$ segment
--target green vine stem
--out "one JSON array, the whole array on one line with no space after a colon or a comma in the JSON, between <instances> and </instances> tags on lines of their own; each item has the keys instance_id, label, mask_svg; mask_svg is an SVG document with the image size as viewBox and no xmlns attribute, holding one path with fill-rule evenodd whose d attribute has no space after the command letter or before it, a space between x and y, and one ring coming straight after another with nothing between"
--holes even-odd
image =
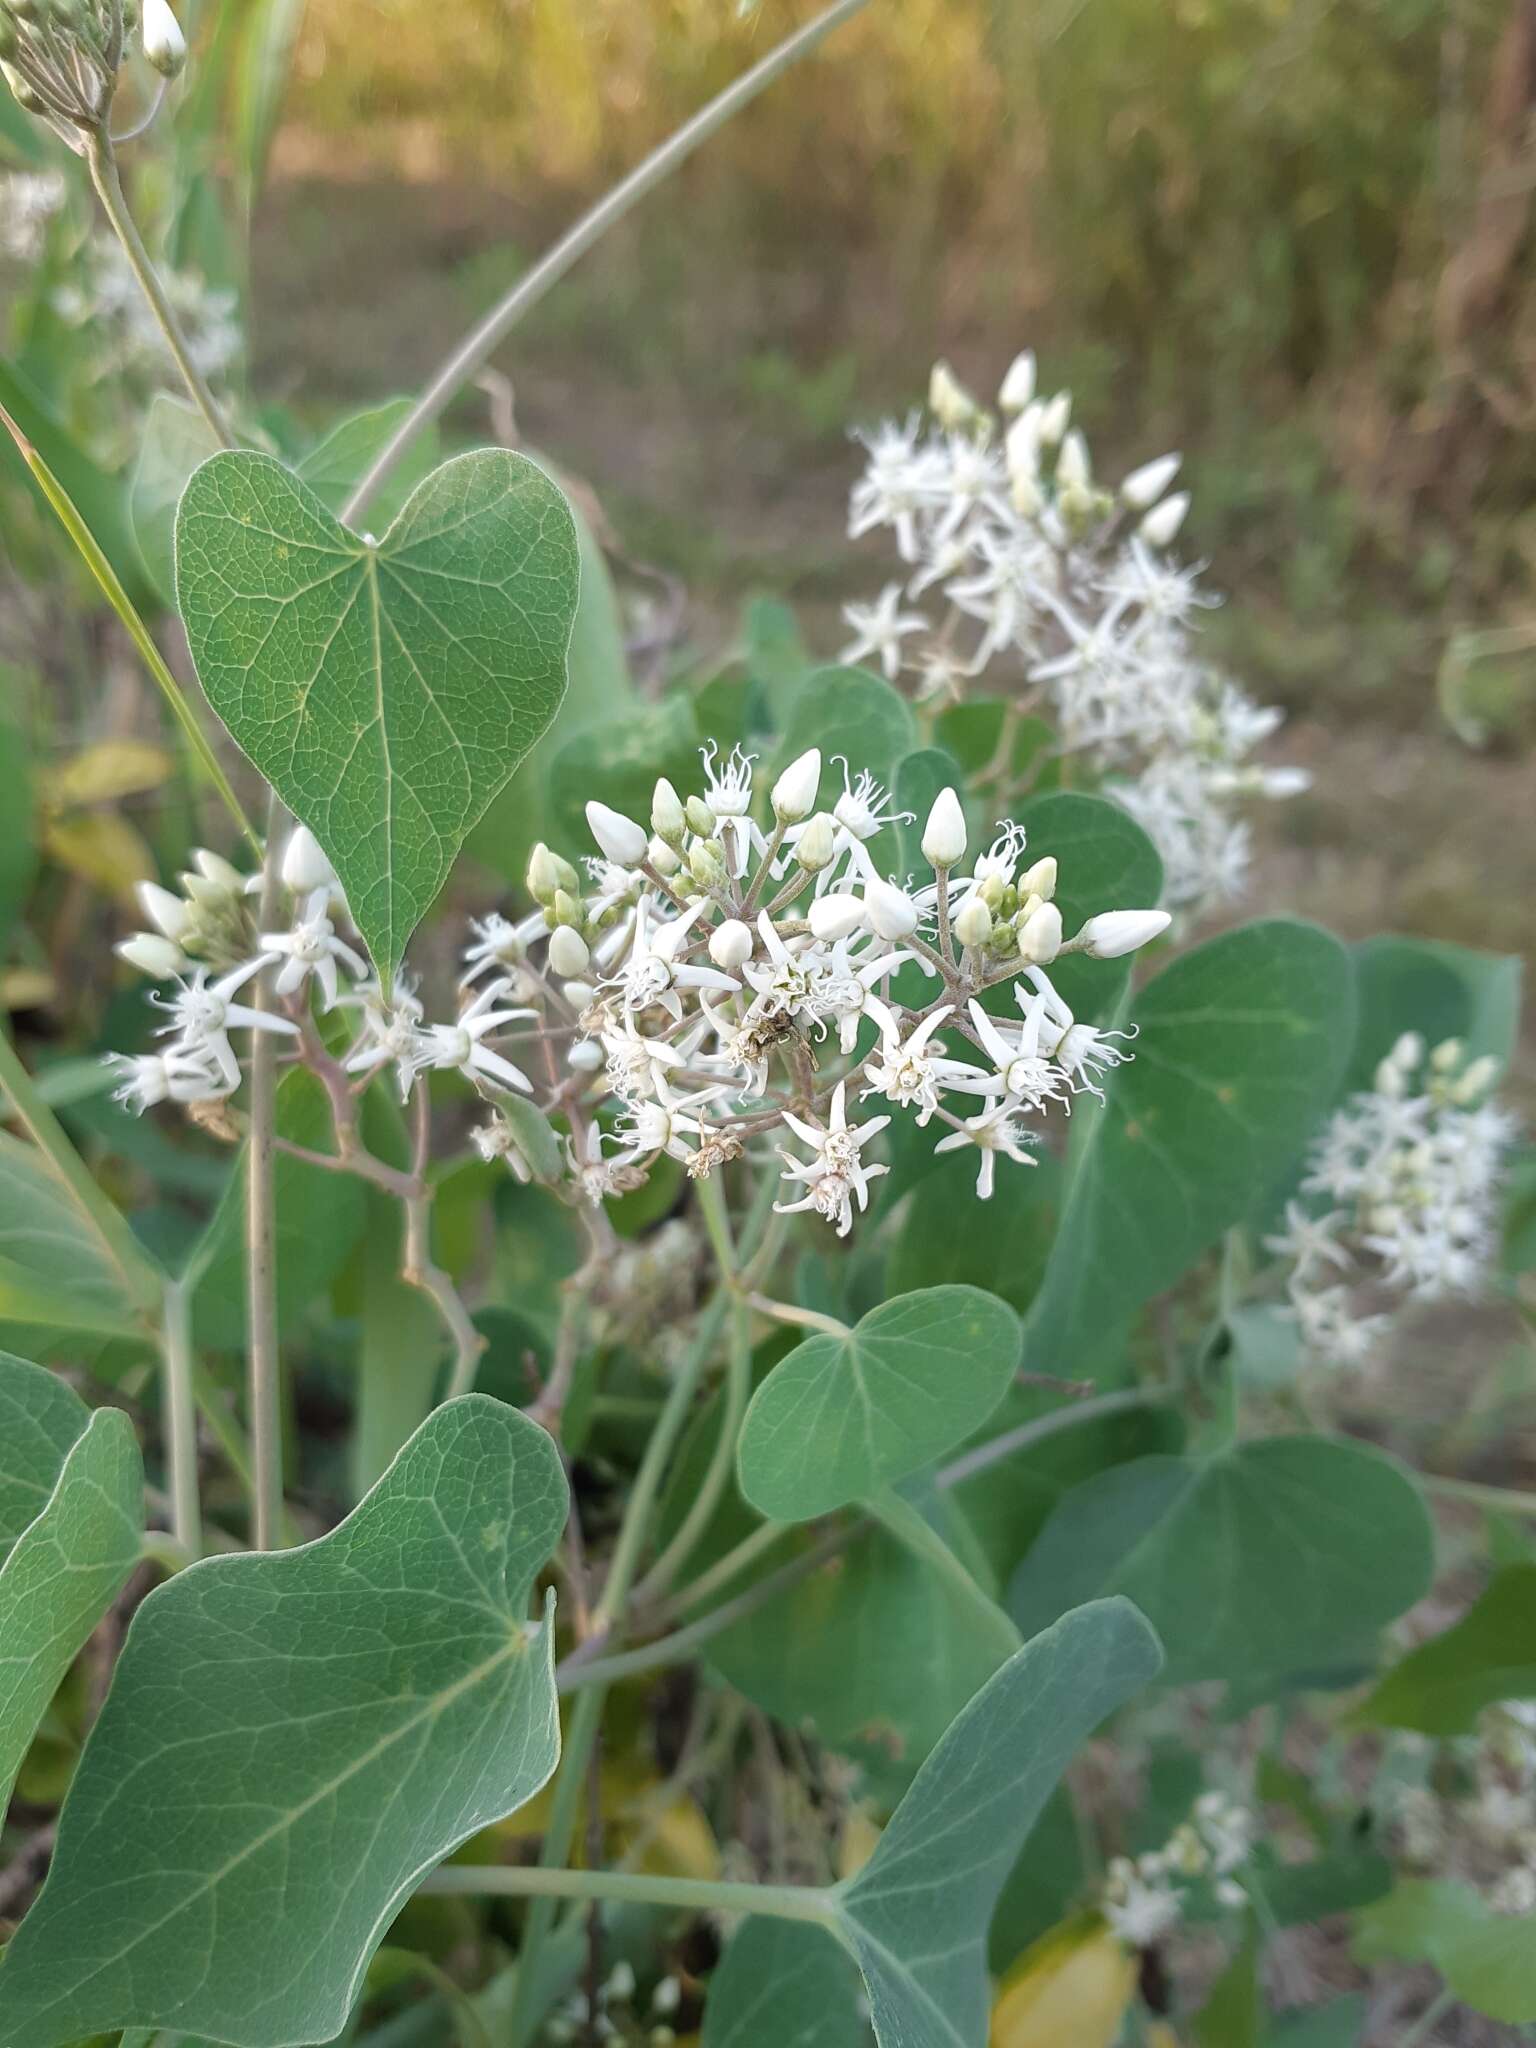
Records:
<instances>
[{"instance_id":1,"label":"green vine stem","mask_svg":"<svg viewBox=\"0 0 1536 2048\"><path fill-rule=\"evenodd\" d=\"M536 1866L482 1866L449 1864L428 1875L419 1889L425 1893L455 1896L528 1896L548 1900L601 1900L675 1907L686 1911L748 1913L812 1923L837 1934L840 1922L828 1893L818 1888L707 1881L615 1872Z\"/></svg>"},{"instance_id":2,"label":"green vine stem","mask_svg":"<svg viewBox=\"0 0 1536 2048\"><path fill-rule=\"evenodd\" d=\"M275 1149L276 1041L272 1031L253 1031L249 1076L249 1129L246 1166L247 1397L253 1456L253 1541L257 1551L281 1548L283 1537L282 1402L276 1295ZM259 912L259 929L270 930L274 922L279 882L278 851L285 815L275 793L270 800ZM275 1008L270 966L256 978L253 1004L262 1013Z\"/></svg>"},{"instance_id":3,"label":"green vine stem","mask_svg":"<svg viewBox=\"0 0 1536 2048\"><path fill-rule=\"evenodd\" d=\"M482 368L501 341L601 237L714 133L840 25L862 10L869 0L838 0L822 14L785 40L692 117L595 205L463 339L440 367L351 494L340 515L343 524L353 526L421 430L439 416L461 388Z\"/></svg>"},{"instance_id":4,"label":"green vine stem","mask_svg":"<svg viewBox=\"0 0 1536 2048\"><path fill-rule=\"evenodd\" d=\"M197 1427L190 1294L184 1281L165 1284L162 1314L162 1353L164 1369L165 1426L172 1507L172 1529L177 1543L194 1559L202 1554L202 1523L198 1473Z\"/></svg>"},{"instance_id":5,"label":"green vine stem","mask_svg":"<svg viewBox=\"0 0 1536 2048\"><path fill-rule=\"evenodd\" d=\"M103 208L193 400L209 428L226 449L237 445L205 378L198 369L134 221L124 194L111 141L104 128L98 128L89 138L85 154L92 181Z\"/></svg>"}]
</instances>

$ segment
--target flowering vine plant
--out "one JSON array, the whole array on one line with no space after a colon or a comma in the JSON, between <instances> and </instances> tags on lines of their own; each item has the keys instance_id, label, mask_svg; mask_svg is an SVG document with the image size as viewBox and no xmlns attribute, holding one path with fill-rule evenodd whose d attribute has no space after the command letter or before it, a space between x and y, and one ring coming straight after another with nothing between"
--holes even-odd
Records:
<instances>
[{"instance_id":1,"label":"flowering vine plant","mask_svg":"<svg viewBox=\"0 0 1536 2048\"><path fill-rule=\"evenodd\" d=\"M188 47L164 0L0 0L0 53L17 106L61 146L8 181L7 255L48 268L51 317L100 295L125 346L95 444L71 443L11 369L0 391L28 487L16 519L51 520L95 581L182 749L187 790L152 874L113 877L139 928L117 930L106 1024L82 991L77 1061L0 1037L0 1782L13 1797L0 1870L0 2036L7 2044L700 2041L707 2048L1023 2048L1052 2026L1085 2043L1274 2040L1267 2007L1304 2006L1309 2040L1359 2038L1365 1993L1404 1983L1423 2040L1453 2004L1511 2025L1535 2018L1529 1550L1470 1540L1457 1501L1520 1524L1531 1496L1412 1464L1345 1423L1444 1302L1517 1316L1522 1263L1501 1236L1522 1130L1499 1094L1516 1035L1514 963L1396 938L1355 946L1278 916L1201 934L1249 880L1246 797L1299 793L1302 777L1249 759L1278 722L1205 661L1174 456L1101 486L1069 406L1018 356L991 413L940 366L924 414L865 433L852 536L888 532L903 569L821 665L782 606L755 605L729 654L636 687L603 554L554 467L504 445L422 456L427 431L535 297L623 206L605 201L455 353L422 396L312 429L250 399L231 309L152 257L123 191L117 151L162 137ZM630 200L863 2L841 0L726 92L619 189ZM126 495L103 486L143 376L157 380ZM1307 1932L1345 1917L1355 1989L1308 1967ZM73 219L81 163L112 240Z\"/></svg>"}]
</instances>

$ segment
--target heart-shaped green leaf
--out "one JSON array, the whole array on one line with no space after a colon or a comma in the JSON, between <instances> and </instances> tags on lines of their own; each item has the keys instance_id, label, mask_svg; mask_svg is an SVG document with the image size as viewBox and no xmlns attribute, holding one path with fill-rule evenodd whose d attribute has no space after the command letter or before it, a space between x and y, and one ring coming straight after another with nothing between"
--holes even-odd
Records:
<instances>
[{"instance_id":1,"label":"heart-shaped green leaf","mask_svg":"<svg viewBox=\"0 0 1536 2048\"><path fill-rule=\"evenodd\" d=\"M743 1923L710 1979L701 2048L760 2048L770 2039L776 2048L867 2048L872 2036L862 2012L860 1978L848 1955L814 1925L752 1917Z\"/></svg>"},{"instance_id":2,"label":"heart-shaped green leaf","mask_svg":"<svg viewBox=\"0 0 1536 2048\"><path fill-rule=\"evenodd\" d=\"M1350 963L1336 940L1315 926L1271 919L1224 934L1176 960L1141 992L1133 1006L1134 1059L1109 1077L1106 1108L1078 1105L1069 1164L1069 1192L1046 1277L1025 1325L1025 1364L1033 1369L1081 1378L1141 1304L1179 1278L1192 1260L1246 1215L1305 1144L1313 1125L1337 1092L1354 1030Z\"/></svg>"},{"instance_id":3,"label":"heart-shaped green leaf","mask_svg":"<svg viewBox=\"0 0 1536 2048\"><path fill-rule=\"evenodd\" d=\"M1470 1610L1453 1627L1414 1648L1388 1672L1350 1718L1358 1723L1414 1729L1440 1737L1468 1733L1484 1708L1504 1699L1536 1700L1536 1564L1513 1564L1498 1573Z\"/></svg>"},{"instance_id":4,"label":"heart-shaped green leaf","mask_svg":"<svg viewBox=\"0 0 1536 2048\"><path fill-rule=\"evenodd\" d=\"M973 1286L942 1286L896 1297L872 1310L844 1335L818 1334L794 1348L757 1391L744 1418L739 1448L741 1490L764 1515L787 1522L808 1519L870 1495L921 1468L979 1427L1002 1399L1018 1363L1020 1336L1017 1318L1005 1303Z\"/></svg>"},{"instance_id":5,"label":"heart-shaped green leaf","mask_svg":"<svg viewBox=\"0 0 1536 2048\"><path fill-rule=\"evenodd\" d=\"M1419 1492L1395 1461L1371 1449L1320 1437L1299 1436L1246 1443L1207 1461L1155 1455L1102 1471L1066 1495L1023 1561L1010 1590L1008 1607L1026 1634L1085 1599L1108 1593L1123 1593L1143 1609L1165 1643L1168 1681L1281 1678L1347 1653L1423 1595L1432 1575L1434 1533Z\"/></svg>"},{"instance_id":6,"label":"heart-shaped green leaf","mask_svg":"<svg viewBox=\"0 0 1536 2048\"><path fill-rule=\"evenodd\" d=\"M185 1570L141 1606L63 1811L53 1870L0 1968L0 2035L10 2048L46 2048L106 2029L148 2025L204 2034L246 2048L330 2040L342 2027L368 1961L404 1896L455 1844L521 1805L547 1781L559 1756L551 1613L529 1624L529 1593L565 1522L568 1489L553 1441L525 1417L482 1395L438 1408L355 1512L329 1535L292 1552L215 1558Z\"/></svg>"},{"instance_id":7,"label":"heart-shaped green leaf","mask_svg":"<svg viewBox=\"0 0 1536 2048\"><path fill-rule=\"evenodd\" d=\"M1127 1601L1108 1599L1077 1609L1015 1652L963 1710L924 1764L862 1872L832 1894L841 1934L860 1962L880 2048L985 2048L988 2029L987 1931L994 1905L1032 1826L1071 1757L1096 1728L1156 1675L1161 1659L1152 1629Z\"/></svg>"},{"instance_id":8,"label":"heart-shaped green leaf","mask_svg":"<svg viewBox=\"0 0 1536 2048\"><path fill-rule=\"evenodd\" d=\"M467 834L552 719L561 700L578 583L576 532L562 493L535 464L506 450L484 450L447 461L420 485L379 543L347 531L303 481L270 457L246 451L220 452L194 473L177 518L177 597L203 690L237 741L328 854L381 974L392 976L411 932L440 890Z\"/></svg>"},{"instance_id":9,"label":"heart-shaped green leaf","mask_svg":"<svg viewBox=\"0 0 1536 2048\"><path fill-rule=\"evenodd\" d=\"M138 1561L142 1526L143 1467L128 1417L116 1408L91 1412L59 1378L35 1365L0 1352L0 1812L5 1808L18 1770L60 1680Z\"/></svg>"}]
</instances>

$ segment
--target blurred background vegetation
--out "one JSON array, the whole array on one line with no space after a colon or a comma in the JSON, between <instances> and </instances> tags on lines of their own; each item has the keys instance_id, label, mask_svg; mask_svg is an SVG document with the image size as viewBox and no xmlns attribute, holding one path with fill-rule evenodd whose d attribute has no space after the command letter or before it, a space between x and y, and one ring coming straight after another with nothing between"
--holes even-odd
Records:
<instances>
[{"instance_id":1,"label":"blurred background vegetation","mask_svg":"<svg viewBox=\"0 0 1536 2048\"><path fill-rule=\"evenodd\" d=\"M1184 446L1197 498L1191 540L1235 599L1210 629L1223 657L1300 716L1321 789L1277 823L1275 894L1362 925L1383 920L1496 947L1529 944L1531 857L1536 409L1536 6L1512 0L881 0L713 143L565 285L507 351L520 431L590 481L624 550L686 583L696 629L755 586L784 590L835 636L832 601L882 574L841 537L850 423L915 401L938 352L988 390L1017 346L1039 347L1050 382L1068 382L1104 463ZM455 331L514 277L573 213L812 6L772 0L742 14L727 0L310 0L256 244L258 376L271 387L315 403L409 388Z\"/></svg>"},{"instance_id":2,"label":"blurred background vegetation","mask_svg":"<svg viewBox=\"0 0 1536 2048\"><path fill-rule=\"evenodd\" d=\"M587 487L654 669L725 649L751 591L788 596L817 652L836 651L839 602L882 581L884 558L844 538L850 425L917 402L936 354L988 394L1017 347L1038 348L1047 384L1069 384L1105 471L1178 445L1196 498L1188 539L1232 601L1207 626L1214 653L1293 715L1286 753L1315 769L1315 792L1269 813L1258 904L1312 910L1348 934L1385 925L1505 950L1531 949L1536 747L1536 0L879 0L745 113L585 260L500 354L503 378L459 404L449 438L514 431ZM338 409L413 390L460 332L615 176L816 6L806 0L204 0L188 9L197 54L174 130L255 214L250 276L240 235L211 236L201 200L177 213L179 258L247 293L253 391L318 430ZM228 34L258 36L282 60L219 71L214 54ZM227 109L197 103L222 76L235 78Z\"/></svg>"}]
</instances>

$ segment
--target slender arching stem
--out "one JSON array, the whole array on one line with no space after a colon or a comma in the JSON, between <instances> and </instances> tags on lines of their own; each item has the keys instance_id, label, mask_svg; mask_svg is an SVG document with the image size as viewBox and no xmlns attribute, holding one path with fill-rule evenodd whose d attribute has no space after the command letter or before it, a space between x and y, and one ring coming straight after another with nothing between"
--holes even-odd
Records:
<instances>
[{"instance_id":1,"label":"slender arching stem","mask_svg":"<svg viewBox=\"0 0 1536 2048\"><path fill-rule=\"evenodd\" d=\"M197 1463L196 1410L190 1293L184 1282L167 1282L164 1288L162 1318L165 1430L175 1541L194 1559L202 1554L201 1510Z\"/></svg>"},{"instance_id":2,"label":"slender arching stem","mask_svg":"<svg viewBox=\"0 0 1536 2048\"><path fill-rule=\"evenodd\" d=\"M533 1896L547 1899L596 1900L669 1906L697 1912L722 1911L749 1913L813 1923L836 1930L838 1913L829 1893L817 1888L709 1881L583 1869L449 1864L429 1874L419 1889L431 1894L461 1896Z\"/></svg>"},{"instance_id":3,"label":"slender arching stem","mask_svg":"<svg viewBox=\"0 0 1536 2048\"><path fill-rule=\"evenodd\" d=\"M253 1450L253 1540L257 1550L276 1550L283 1542L282 1399L276 1299L275 1130L276 1088L276 1046L274 1032L259 1028L253 1032L249 1073L249 1130L246 1165L247 1392L249 1427ZM280 842L285 824L284 810L274 793L270 802L258 921L261 931L272 930L278 901ZM253 1006L263 1013L276 1008L270 965L256 977Z\"/></svg>"},{"instance_id":4,"label":"slender arching stem","mask_svg":"<svg viewBox=\"0 0 1536 2048\"><path fill-rule=\"evenodd\" d=\"M445 360L356 487L340 514L344 524L354 524L421 430L439 416L460 389L476 374L507 334L615 223L681 164L698 147L806 53L867 4L869 0L838 0L822 14L784 41L689 120L592 208L463 339Z\"/></svg>"},{"instance_id":5,"label":"slender arching stem","mask_svg":"<svg viewBox=\"0 0 1536 2048\"><path fill-rule=\"evenodd\" d=\"M225 448L235 447L235 439L202 372L198 368L129 209L120 181L111 140L100 128L90 136L85 156L97 195L192 398L207 425Z\"/></svg>"}]
</instances>

